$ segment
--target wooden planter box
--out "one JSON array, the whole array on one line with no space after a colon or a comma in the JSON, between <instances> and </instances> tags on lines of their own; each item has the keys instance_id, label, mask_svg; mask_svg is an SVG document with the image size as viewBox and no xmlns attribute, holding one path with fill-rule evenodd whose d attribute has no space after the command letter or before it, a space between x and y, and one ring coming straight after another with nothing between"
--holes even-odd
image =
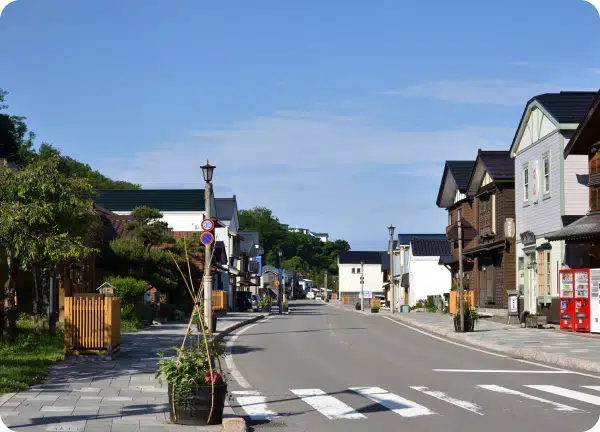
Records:
<instances>
[{"instance_id":1,"label":"wooden planter box","mask_svg":"<svg viewBox=\"0 0 600 432\"><path fill-rule=\"evenodd\" d=\"M547 317L545 316L527 316L526 319L526 327L529 328L539 328L541 325L542 327L547 325Z\"/></svg>"},{"instance_id":2,"label":"wooden planter box","mask_svg":"<svg viewBox=\"0 0 600 432\"><path fill-rule=\"evenodd\" d=\"M455 314L459 313L459 291L451 291L449 297L449 314ZM472 290L464 290L463 292L464 304L471 307L475 307L475 292Z\"/></svg>"},{"instance_id":3,"label":"wooden planter box","mask_svg":"<svg viewBox=\"0 0 600 432\"><path fill-rule=\"evenodd\" d=\"M66 355L91 354L106 354L111 356L120 350L120 311L121 307L120 298L94 294L83 294L64 298L64 349Z\"/></svg>"},{"instance_id":4,"label":"wooden planter box","mask_svg":"<svg viewBox=\"0 0 600 432\"><path fill-rule=\"evenodd\" d=\"M226 311L228 303L227 302L227 294L225 291L221 290L215 290L213 291L212 292L212 304L213 310L218 311Z\"/></svg>"}]
</instances>

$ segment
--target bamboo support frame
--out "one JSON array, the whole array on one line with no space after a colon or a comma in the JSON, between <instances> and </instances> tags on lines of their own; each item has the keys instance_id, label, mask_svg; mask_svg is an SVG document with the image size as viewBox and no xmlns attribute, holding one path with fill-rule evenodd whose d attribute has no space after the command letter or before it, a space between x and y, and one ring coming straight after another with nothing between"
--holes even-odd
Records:
<instances>
[{"instance_id":1,"label":"bamboo support frame","mask_svg":"<svg viewBox=\"0 0 600 432\"><path fill-rule=\"evenodd\" d=\"M171 257L183 279L190 295L194 303L193 309L183 341L177 357L177 366L179 366L181 357L181 352L184 348L196 313L199 319L204 340L207 356L211 380L211 408L207 423L211 423L210 422L214 408L214 392L213 367L209 351L209 343L214 344L213 336L207 332L207 323L204 322L204 317L200 309L200 303L203 299L203 295L207 291L204 286L205 280L204 276L197 293L194 290L189 257L187 247L186 237L183 238L185 254L188 267L189 279L189 283L172 253L170 252ZM222 366L219 358L217 356L217 360L220 373L222 373ZM174 384L172 387L172 404L174 404ZM214 255L214 249L213 247L209 262L211 262ZM205 267L204 272L211 270ZM173 412L175 416L175 410L173 406Z\"/></svg>"}]
</instances>

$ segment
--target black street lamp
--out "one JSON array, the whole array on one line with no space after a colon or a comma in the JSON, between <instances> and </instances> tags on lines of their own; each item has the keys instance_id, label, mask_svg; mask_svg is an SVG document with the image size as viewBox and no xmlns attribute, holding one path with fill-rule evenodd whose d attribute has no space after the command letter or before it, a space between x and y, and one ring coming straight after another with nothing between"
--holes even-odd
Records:
<instances>
[{"instance_id":1,"label":"black street lamp","mask_svg":"<svg viewBox=\"0 0 600 432\"><path fill-rule=\"evenodd\" d=\"M282 299L283 295L282 276L282 252L280 249L278 252L278 280L279 284L278 289L278 302L279 314L283 314L283 304Z\"/></svg>"},{"instance_id":2,"label":"black street lamp","mask_svg":"<svg viewBox=\"0 0 600 432\"><path fill-rule=\"evenodd\" d=\"M208 160L207 161L206 165L201 166L201 170L202 169L205 182L212 182L213 174L214 170L216 167L212 165L211 166Z\"/></svg>"},{"instance_id":3,"label":"black street lamp","mask_svg":"<svg viewBox=\"0 0 600 432\"><path fill-rule=\"evenodd\" d=\"M394 268L394 239L393 241L395 228L392 223L388 228L390 237L389 249L390 261L389 275L390 309L391 313L395 313L396 297L396 292L394 278L395 269Z\"/></svg>"}]
</instances>

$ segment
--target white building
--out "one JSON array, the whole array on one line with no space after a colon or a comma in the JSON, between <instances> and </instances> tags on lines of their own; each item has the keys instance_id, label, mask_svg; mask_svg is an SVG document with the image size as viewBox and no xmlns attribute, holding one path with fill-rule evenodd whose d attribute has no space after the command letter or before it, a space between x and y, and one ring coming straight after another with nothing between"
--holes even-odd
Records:
<instances>
[{"instance_id":1,"label":"white building","mask_svg":"<svg viewBox=\"0 0 600 432\"><path fill-rule=\"evenodd\" d=\"M558 288L557 284L558 270L562 268L580 268L587 260L587 250L577 245L566 245L564 241L547 241L545 237L584 216L588 210L588 155L569 155L565 160L563 152L579 123L583 121L596 96L596 92L562 92L536 96L527 103L510 150L515 163L516 246L517 274L517 288L524 298L524 309L532 313L558 311ZM558 312L549 315L549 322L558 322Z\"/></svg>"},{"instance_id":2,"label":"white building","mask_svg":"<svg viewBox=\"0 0 600 432\"><path fill-rule=\"evenodd\" d=\"M360 299L361 287L361 276L364 277L363 291L369 292L373 295L383 293L382 254L387 254L387 252L371 251L340 251L338 258L339 282L339 288L340 296L348 296L352 305ZM361 261L363 265L361 269Z\"/></svg>"},{"instance_id":3,"label":"white building","mask_svg":"<svg viewBox=\"0 0 600 432\"><path fill-rule=\"evenodd\" d=\"M309 229L297 227L291 229L288 225L282 224L289 232L295 232L300 233L314 237L318 238L322 241L325 242L329 241L329 234L327 233L320 233L314 232Z\"/></svg>"},{"instance_id":4,"label":"white building","mask_svg":"<svg viewBox=\"0 0 600 432\"><path fill-rule=\"evenodd\" d=\"M451 255L450 244L446 238L441 239L431 238L412 238L410 242L410 247L408 253L408 306L414 306L420 300L427 300L427 296L443 296L449 293L452 281L451 272L444 266L439 265L440 257L446 257Z\"/></svg>"}]
</instances>

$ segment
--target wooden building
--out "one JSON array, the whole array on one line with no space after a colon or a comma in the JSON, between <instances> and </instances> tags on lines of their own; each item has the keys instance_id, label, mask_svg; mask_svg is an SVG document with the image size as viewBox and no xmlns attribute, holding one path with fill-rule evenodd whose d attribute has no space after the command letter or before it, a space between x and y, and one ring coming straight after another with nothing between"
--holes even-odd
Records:
<instances>
[{"instance_id":1,"label":"wooden building","mask_svg":"<svg viewBox=\"0 0 600 432\"><path fill-rule=\"evenodd\" d=\"M446 235L450 243L451 257L441 257L439 264L444 265L451 271L453 284L457 283L459 268L458 217L460 209L463 242L462 243L463 250L473 248L475 244L476 228L477 219L473 211L473 198L467 194L467 187L476 161L446 161L436 202L437 207L446 209L448 213L448 224L446 228ZM476 282L473 278L473 270L477 265L477 258L464 258L463 263L463 283L465 288L477 290Z\"/></svg>"},{"instance_id":2,"label":"wooden building","mask_svg":"<svg viewBox=\"0 0 600 432\"><path fill-rule=\"evenodd\" d=\"M515 218L514 162L511 158L509 151L479 151L467 187L466 194L472 201L472 206L476 228L476 235L471 246L464 251L464 257L477 260L473 267L473 278L476 288L476 303L480 311L500 315L506 315L508 304L507 290L514 290L516 282L516 266L514 245L504 235L504 226L507 218Z\"/></svg>"}]
</instances>

